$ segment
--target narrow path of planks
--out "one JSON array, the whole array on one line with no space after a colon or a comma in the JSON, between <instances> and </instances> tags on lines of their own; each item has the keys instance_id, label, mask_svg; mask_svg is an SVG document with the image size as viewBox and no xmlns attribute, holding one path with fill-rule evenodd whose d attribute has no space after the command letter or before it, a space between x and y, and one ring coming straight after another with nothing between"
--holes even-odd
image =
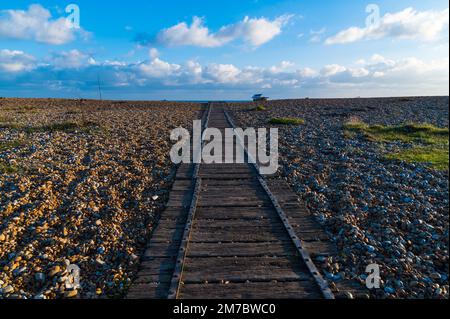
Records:
<instances>
[{"instance_id":1,"label":"narrow path of planks","mask_svg":"<svg viewBox=\"0 0 450 319\"><path fill-rule=\"evenodd\" d=\"M215 164L183 165L179 168L167 207L149 243L141 264L141 269L128 294L130 299L155 298L206 299L217 298L246 298L253 299L276 298L334 298L326 283L314 268L313 259L319 256L328 256L336 254L335 248L286 182L278 180L266 180L267 186L286 219L281 219L272 199L262 185L255 167L249 164ZM204 117L209 126L223 130L231 125L221 105L216 103ZM300 255L298 245L305 254ZM297 238L298 246L292 238Z\"/></svg>"}]
</instances>

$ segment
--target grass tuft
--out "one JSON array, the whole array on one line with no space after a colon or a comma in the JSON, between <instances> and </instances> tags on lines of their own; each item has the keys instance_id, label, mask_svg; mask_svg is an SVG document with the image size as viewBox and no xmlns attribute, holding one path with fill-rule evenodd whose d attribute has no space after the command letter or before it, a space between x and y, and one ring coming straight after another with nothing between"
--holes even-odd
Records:
<instances>
[{"instance_id":1,"label":"grass tuft","mask_svg":"<svg viewBox=\"0 0 450 319\"><path fill-rule=\"evenodd\" d=\"M406 143L422 143L434 145L448 144L449 128L440 128L430 124L420 124L414 123L396 126L390 126L376 125L370 126L360 121L352 120L344 124L344 129L351 132L364 134L369 140L380 142L399 141Z\"/></svg>"},{"instance_id":2,"label":"grass tuft","mask_svg":"<svg viewBox=\"0 0 450 319\"><path fill-rule=\"evenodd\" d=\"M305 120L304 119L296 118L273 118L270 120L270 124L281 125L301 125L305 124Z\"/></svg>"},{"instance_id":3,"label":"grass tuft","mask_svg":"<svg viewBox=\"0 0 450 319\"><path fill-rule=\"evenodd\" d=\"M432 146L416 146L410 149L386 156L387 159L404 161L410 163L423 163L430 164L434 168L438 170L449 170L449 148Z\"/></svg>"},{"instance_id":4,"label":"grass tuft","mask_svg":"<svg viewBox=\"0 0 450 319\"><path fill-rule=\"evenodd\" d=\"M20 170L19 166L7 164L3 162L0 162L0 174L14 174L19 172Z\"/></svg>"},{"instance_id":5,"label":"grass tuft","mask_svg":"<svg viewBox=\"0 0 450 319\"><path fill-rule=\"evenodd\" d=\"M23 142L19 141L13 141L9 142L9 141L7 142L0 142L0 152L5 151L11 149L17 148L23 145Z\"/></svg>"},{"instance_id":6,"label":"grass tuft","mask_svg":"<svg viewBox=\"0 0 450 319\"><path fill-rule=\"evenodd\" d=\"M72 132L76 130L86 130L95 126L96 124L88 121L76 122L67 121L67 122L58 123L54 123L42 126L32 127L19 124L15 123L0 124L0 128L5 128L17 130L22 130L27 133L50 132Z\"/></svg>"},{"instance_id":7,"label":"grass tuft","mask_svg":"<svg viewBox=\"0 0 450 319\"><path fill-rule=\"evenodd\" d=\"M344 135L349 138L353 138L358 134L363 134L367 140L378 142L387 142L398 141L412 145L412 148L401 152L389 155L386 158L393 160L402 160L411 163L429 163L432 167L442 170L448 170L449 166L449 129L437 127L431 124L426 124L412 123L403 125L393 126L374 125L370 126L359 120L352 119L344 124Z\"/></svg>"}]
</instances>

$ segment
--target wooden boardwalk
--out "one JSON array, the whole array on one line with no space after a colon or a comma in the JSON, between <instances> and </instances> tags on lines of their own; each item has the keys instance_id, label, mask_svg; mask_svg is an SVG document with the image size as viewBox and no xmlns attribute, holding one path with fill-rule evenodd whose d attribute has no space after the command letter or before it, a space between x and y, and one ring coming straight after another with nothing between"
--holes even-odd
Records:
<instances>
[{"instance_id":1,"label":"wooden boardwalk","mask_svg":"<svg viewBox=\"0 0 450 319\"><path fill-rule=\"evenodd\" d=\"M183 165L179 168L167 207L154 231L143 258L140 271L129 291L128 299L159 299L168 298L191 299L241 298L256 299L279 298L302 299L335 298L315 266L314 259L318 256L327 256L336 254L336 249L286 182L261 177L253 164L215 164ZM208 126L223 130L232 125L221 104L215 104L205 114L204 119ZM236 143L230 140L225 143Z\"/></svg>"}]
</instances>

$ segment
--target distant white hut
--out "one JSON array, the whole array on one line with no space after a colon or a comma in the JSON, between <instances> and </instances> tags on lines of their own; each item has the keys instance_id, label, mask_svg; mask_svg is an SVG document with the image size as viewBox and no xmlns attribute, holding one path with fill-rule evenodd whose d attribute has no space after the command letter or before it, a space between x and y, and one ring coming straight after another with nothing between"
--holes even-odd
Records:
<instances>
[{"instance_id":1,"label":"distant white hut","mask_svg":"<svg viewBox=\"0 0 450 319\"><path fill-rule=\"evenodd\" d=\"M264 97L263 94L254 94L252 98L254 102L262 101L266 101L270 98L267 97Z\"/></svg>"}]
</instances>

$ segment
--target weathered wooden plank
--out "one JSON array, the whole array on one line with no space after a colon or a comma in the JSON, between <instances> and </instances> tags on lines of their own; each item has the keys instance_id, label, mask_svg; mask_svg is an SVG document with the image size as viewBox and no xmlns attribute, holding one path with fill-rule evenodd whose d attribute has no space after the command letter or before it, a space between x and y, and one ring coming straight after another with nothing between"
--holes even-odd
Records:
<instances>
[{"instance_id":1,"label":"weathered wooden plank","mask_svg":"<svg viewBox=\"0 0 450 319\"><path fill-rule=\"evenodd\" d=\"M224 172L222 173L215 173L217 174L211 173L199 173L199 176L206 179L219 179L226 180L245 179L250 179L254 178L254 175L250 173L230 173Z\"/></svg>"},{"instance_id":2,"label":"weathered wooden plank","mask_svg":"<svg viewBox=\"0 0 450 319\"><path fill-rule=\"evenodd\" d=\"M208 202L212 201L213 202L221 203L240 202L238 203L245 202L250 202L269 203L270 199L266 196L258 194L253 195L242 193L229 194L225 193L214 195L207 194L201 193L199 197L200 202Z\"/></svg>"},{"instance_id":3,"label":"weathered wooden plank","mask_svg":"<svg viewBox=\"0 0 450 319\"><path fill-rule=\"evenodd\" d=\"M259 282L219 284L188 284L182 285L181 290L179 295L180 299L201 299L206 297L210 299L296 299L321 299L321 295L314 282L310 281L296 281L292 282Z\"/></svg>"},{"instance_id":4,"label":"weathered wooden plank","mask_svg":"<svg viewBox=\"0 0 450 319\"><path fill-rule=\"evenodd\" d=\"M226 281L235 282L258 281L280 281L309 280L310 276L306 268L302 266L299 259L291 258L257 257L239 257L213 258L190 258L186 259L182 281L185 283L202 283L209 282L209 283Z\"/></svg>"},{"instance_id":5,"label":"weathered wooden plank","mask_svg":"<svg viewBox=\"0 0 450 319\"><path fill-rule=\"evenodd\" d=\"M173 271L174 265L175 265L176 259L171 257L147 257L143 258L139 268L139 272L144 272L149 274L153 274L168 273L172 271Z\"/></svg>"},{"instance_id":6,"label":"weathered wooden plank","mask_svg":"<svg viewBox=\"0 0 450 319\"><path fill-rule=\"evenodd\" d=\"M205 186L201 191L201 196L219 196L226 197L223 195L230 196L255 196L262 197L265 195L262 189L257 188L248 186L232 187L225 187L209 186Z\"/></svg>"},{"instance_id":7,"label":"weathered wooden plank","mask_svg":"<svg viewBox=\"0 0 450 319\"><path fill-rule=\"evenodd\" d=\"M191 191L191 193L193 189L193 185L192 180L177 179L172 186L171 192L176 191Z\"/></svg>"},{"instance_id":8,"label":"weathered wooden plank","mask_svg":"<svg viewBox=\"0 0 450 319\"><path fill-rule=\"evenodd\" d=\"M162 227L158 227L152 236L150 243L150 244L154 243L169 242L180 242L183 234L184 229L184 225L183 227L167 228Z\"/></svg>"},{"instance_id":9,"label":"weathered wooden plank","mask_svg":"<svg viewBox=\"0 0 450 319\"><path fill-rule=\"evenodd\" d=\"M253 179L241 179L221 180L219 179L215 180L213 179L209 180L205 180L202 182L202 186L204 187L219 186L230 186L234 187L247 186L252 186L254 187L259 185L257 179L255 178L251 178Z\"/></svg>"},{"instance_id":10,"label":"weathered wooden plank","mask_svg":"<svg viewBox=\"0 0 450 319\"><path fill-rule=\"evenodd\" d=\"M198 207L270 207L271 203L267 201L257 200L243 200L239 199L233 200L234 199L222 200L214 200L212 199L208 200L200 199L199 202Z\"/></svg>"},{"instance_id":11,"label":"weathered wooden plank","mask_svg":"<svg viewBox=\"0 0 450 319\"><path fill-rule=\"evenodd\" d=\"M227 208L219 207L199 207L196 213L196 217L198 220L203 219L213 219L217 220L224 219L251 219L272 218L276 217L273 210L271 207L225 207Z\"/></svg>"},{"instance_id":12,"label":"weathered wooden plank","mask_svg":"<svg viewBox=\"0 0 450 319\"><path fill-rule=\"evenodd\" d=\"M205 231L209 229L212 231L219 229L236 228L235 230L239 231L240 229L250 230L253 228L265 228L265 231L286 231L278 216L273 215L274 218L244 219L240 218L234 219L196 219L193 229ZM309 232L315 232L321 229L313 223L308 223L308 221L302 218L293 218L289 220L292 227L300 231Z\"/></svg>"},{"instance_id":13,"label":"weathered wooden plank","mask_svg":"<svg viewBox=\"0 0 450 319\"><path fill-rule=\"evenodd\" d=\"M170 284L170 282L165 282L161 283L153 283L139 284L137 283L132 285L129 290L127 295L127 299L165 299L167 296Z\"/></svg>"},{"instance_id":14,"label":"weathered wooden plank","mask_svg":"<svg viewBox=\"0 0 450 319\"><path fill-rule=\"evenodd\" d=\"M191 238L191 242L201 242L206 243L213 242L211 243L224 242L256 242L279 241L289 241L289 235L284 231L280 230L276 232L274 231L268 231L267 228L242 229L238 231L234 228L228 229L218 229L215 231L202 232L197 230L192 233Z\"/></svg>"},{"instance_id":15,"label":"weathered wooden plank","mask_svg":"<svg viewBox=\"0 0 450 319\"><path fill-rule=\"evenodd\" d=\"M337 254L337 250L336 246L332 243L327 241L306 241L306 240L302 243L304 244L304 248L309 252L311 256L330 256L335 255Z\"/></svg>"},{"instance_id":16,"label":"weathered wooden plank","mask_svg":"<svg viewBox=\"0 0 450 319\"><path fill-rule=\"evenodd\" d=\"M252 168L249 164L245 163L231 163L229 164L225 163L222 163L218 164L202 164L201 169L200 167L201 170L218 169L241 169L252 170Z\"/></svg>"},{"instance_id":17,"label":"weathered wooden plank","mask_svg":"<svg viewBox=\"0 0 450 319\"><path fill-rule=\"evenodd\" d=\"M180 244L179 240L178 242L150 242L144 254L144 258L155 257L159 257L172 258L176 256L177 255Z\"/></svg>"},{"instance_id":18,"label":"weathered wooden plank","mask_svg":"<svg viewBox=\"0 0 450 319\"><path fill-rule=\"evenodd\" d=\"M188 212L188 208L182 207L174 207L170 208L168 207L162 212L160 220L179 219L181 219L186 217Z\"/></svg>"},{"instance_id":19,"label":"weathered wooden plank","mask_svg":"<svg viewBox=\"0 0 450 319\"><path fill-rule=\"evenodd\" d=\"M139 284L160 283L165 283L170 282L171 279L173 274L173 268L172 271L170 271L165 273L155 274L149 273L145 271L140 272L139 275L134 281L135 284Z\"/></svg>"},{"instance_id":20,"label":"weathered wooden plank","mask_svg":"<svg viewBox=\"0 0 450 319\"><path fill-rule=\"evenodd\" d=\"M253 173L254 171L248 166L239 166L243 164L202 164L200 168L200 173L228 173L226 172L233 173Z\"/></svg>"},{"instance_id":21,"label":"weathered wooden plank","mask_svg":"<svg viewBox=\"0 0 450 319\"><path fill-rule=\"evenodd\" d=\"M278 242L243 243L198 243L191 241L188 248L188 257L218 257L251 256L255 257L260 256L295 256L297 253L292 243L287 241L287 242L278 241Z\"/></svg>"},{"instance_id":22,"label":"weathered wooden plank","mask_svg":"<svg viewBox=\"0 0 450 319\"><path fill-rule=\"evenodd\" d=\"M176 194L172 195L171 196L166 206L169 207L173 208L174 207L185 207L185 208L190 206L190 203L192 196L187 194L185 195L174 195Z\"/></svg>"}]
</instances>

